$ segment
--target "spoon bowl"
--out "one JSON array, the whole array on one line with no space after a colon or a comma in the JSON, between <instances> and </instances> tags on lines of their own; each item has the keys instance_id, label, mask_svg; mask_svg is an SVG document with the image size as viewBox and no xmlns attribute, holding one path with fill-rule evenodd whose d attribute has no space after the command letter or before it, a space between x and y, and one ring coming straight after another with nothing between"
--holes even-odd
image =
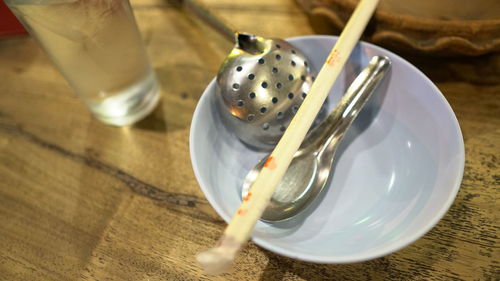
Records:
<instances>
[{"instance_id":1,"label":"spoon bowl","mask_svg":"<svg viewBox=\"0 0 500 281\"><path fill-rule=\"evenodd\" d=\"M268 206L261 217L261 221L272 222L278 222L287 220L293 217L302 211L311 201L312 197L316 197L319 193L326 182L326 178L318 172L319 168L318 159L314 153L301 153L299 150L295 155L285 175L274 193ZM246 197L249 191L250 186L255 180L264 163L265 163L268 157L265 157L248 173L243 182L242 194L242 198Z\"/></svg>"},{"instance_id":2,"label":"spoon bowl","mask_svg":"<svg viewBox=\"0 0 500 281\"><path fill-rule=\"evenodd\" d=\"M313 203L325 186L329 177L335 153L345 133L371 96L373 92L389 69L390 65L389 59L385 57L375 56L371 60L367 67L358 75L330 115L313 130L309 134L302 144L300 149L296 152L288 169L272 196L269 204L261 216L261 220L268 222L279 222L290 219L302 212ZM264 157L249 173L244 180L242 191L242 198L246 197L250 188L268 157Z\"/></svg>"}]
</instances>

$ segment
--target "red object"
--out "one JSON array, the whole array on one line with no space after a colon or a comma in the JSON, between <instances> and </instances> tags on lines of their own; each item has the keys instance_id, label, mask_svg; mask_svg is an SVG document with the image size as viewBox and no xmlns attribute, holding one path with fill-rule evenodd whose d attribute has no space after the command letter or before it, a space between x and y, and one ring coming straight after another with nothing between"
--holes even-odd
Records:
<instances>
[{"instance_id":1,"label":"red object","mask_svg":"<svg viewBox=\"0 0 500 281\"><path fill-rule=\"evenodd\" d=\"M0 37L11 35L22 34L26 33L25 29L23 27L2 0L0 0Z\"/></svg>"}]
</instances>

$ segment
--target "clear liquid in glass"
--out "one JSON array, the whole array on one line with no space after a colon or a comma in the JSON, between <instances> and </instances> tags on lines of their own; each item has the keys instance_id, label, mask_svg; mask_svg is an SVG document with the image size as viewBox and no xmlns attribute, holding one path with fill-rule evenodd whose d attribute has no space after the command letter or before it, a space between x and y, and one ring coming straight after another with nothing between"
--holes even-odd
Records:
<instances>
[{"instance_id":1,"label":"clear liquid in glass","mask_svg":"<svg viewBox=\"0 0 500 281\"><path fill-rule=\"evenodd\" d=\"M119 126L130 124L142 118L153 110L159 99L159 85L150 64L128 0L6 0L5 2L39 43L78 94L98 119L106 123Z\"/></svg>"}]
</instances>

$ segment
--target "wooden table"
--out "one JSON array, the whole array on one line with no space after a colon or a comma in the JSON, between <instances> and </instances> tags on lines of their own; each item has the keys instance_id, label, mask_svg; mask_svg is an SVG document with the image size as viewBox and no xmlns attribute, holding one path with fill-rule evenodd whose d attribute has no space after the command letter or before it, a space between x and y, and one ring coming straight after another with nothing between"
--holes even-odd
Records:
<instances>
[{"instance_id":1,"label":"wooden table","mask_svg":"<svg viewBox=\"0 0 500 281\"><path fill-rule=\"evenodd\" d=\"M242 252L232 273L214 277L205 276L194 260L195 253L214 245L226 225L208 203L198 186L191 168L188 146L188 138L191 116L204 88L215 75L220 63L231 47L224 39L163 0L136 0L132 3L152 61L163 86L162 103L150 117L133 127L117 128L104 125L94 119L32 39L28 37L16 37L0 40L0 280L454 280L500 280L499 200L500 174L499 152L500 128L500 56L493 55L476 58L443 59L405 56L427 74L446 96L457 116L463 131L466 149L466 167L461 189L451 209L433 230L413 244L389 256L361 263L341 265L325 265L303 262L279 256L250 243ZM247 30L266 37L288 37L313 33L304 14L292 0L259 1L205 0L209 7L228 19L242 30Z\"/></svg>"}]
</instances>

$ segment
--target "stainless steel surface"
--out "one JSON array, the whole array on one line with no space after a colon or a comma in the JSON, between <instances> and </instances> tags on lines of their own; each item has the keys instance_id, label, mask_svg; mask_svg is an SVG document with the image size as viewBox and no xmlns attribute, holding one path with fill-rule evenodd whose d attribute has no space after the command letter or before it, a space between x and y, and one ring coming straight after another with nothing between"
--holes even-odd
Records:
<instances>
[{"instance_id":1,"label":"stainless steel surface","mask_svg":"<svg viewBox=\"0 0 500 281\"><path fill-rule=\"evenodd\" d=\"M184 4L203 20L213 27L227 38L235 40L235 45L220 67L217 78L220 111L225 124L245 143L260 150L270 150L277 144L308 92L314 78L306 57L294 46L282 39L271 39L239 32L230 27L196 1L192 0L184 0Z\"/></svg>"},{"instance_id":2,"label":"stainless steel surface","mask_svg":"<svg viewBox=\"0 0 500 281\"><path fill-rule=\"evenodd\" d=\"M217 82L224 111L222 113L227 123L235 133L243 142L260 149L272 149L283 134L309 90L312 83L312 79L307 60L300 52L284 40L270 39L244 34L239 34L237 44L223 63L217 77Z\"/></svg>"},{"instance_id":3,"label":"stainless steel surface","mask_svg":"<svg viewBox=\"0 0 500 281\"><path fill-rule=\"evenodd\" d=\"M268 222L278 222L292 218L304 210L314 201L326 185L332 166L335 153L337 148L345 133L368 100L379 83L390 68L390 62L388 58L375 56L371 60L367 67L357 76L331 114L312 131L303 142L300 149L296 153L288 169L273 195L269 204L260 219ZM244 181L242 190L243 198L247 195L250 187L268 157L259 162L247 175Z\"/></svg>"}]
</instances>

